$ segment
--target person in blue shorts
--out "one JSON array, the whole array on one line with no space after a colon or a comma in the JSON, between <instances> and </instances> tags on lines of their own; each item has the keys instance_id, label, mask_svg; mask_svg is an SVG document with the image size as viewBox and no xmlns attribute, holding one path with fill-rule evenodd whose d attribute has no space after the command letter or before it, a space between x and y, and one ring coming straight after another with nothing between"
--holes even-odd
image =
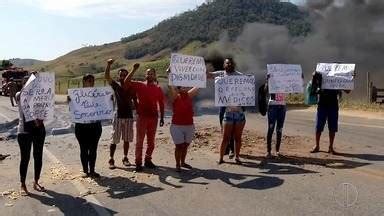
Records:
<instances>
[{"instance_id":1,"label":"person in blue shorts","mask_svg":"<svg viewBox=\"0 0 384 216\"><path fill-rule=\"evenodd\" d=\"M335 136L338 131L339 104L339 100L342 95L342 90L337 90L323 89L319 88L317 91L318 97L318 103L316 119L316 144L311 151L311 153L316 153L320 151L320 139L326 123L328 124L329 135L329 139L330 143L329 146L328 153L335 154L334 146L334 142ZM345 93L350 93L350 90L344 90Z\"/></svg>"}]
</instances>

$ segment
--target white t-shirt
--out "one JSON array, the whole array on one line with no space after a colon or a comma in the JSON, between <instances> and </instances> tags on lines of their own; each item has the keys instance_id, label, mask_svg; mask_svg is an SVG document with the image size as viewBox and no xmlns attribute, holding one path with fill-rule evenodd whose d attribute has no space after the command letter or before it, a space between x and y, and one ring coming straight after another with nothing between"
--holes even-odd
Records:
<instances>
[{"instance_id":1,"label":"white t-shirt","mask_svg":"<svg viewBox=\"0 0 384 216\"><path fill-rule=\"evenodd\" d=\"M217 71L210 73L213 74L216 78L216 76L220 76L222 77L227 76L242 75L243 75L241 72L235 71L231 73L227 73L225 70L220 70L222 71Z\"/></svg>"}]
</instances>

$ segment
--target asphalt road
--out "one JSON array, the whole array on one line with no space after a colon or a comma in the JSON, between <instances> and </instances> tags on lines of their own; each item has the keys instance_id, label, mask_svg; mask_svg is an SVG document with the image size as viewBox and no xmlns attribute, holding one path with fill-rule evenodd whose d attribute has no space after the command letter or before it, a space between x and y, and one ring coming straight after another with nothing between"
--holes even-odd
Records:
<instances>
[{"instance_id":1,"label":"asphalt road","mask_svg":"<svg viewBox=\"0 0 384 216\"><path fill-rule=\"evenodd\" d=\"M107 126L103 128L103 135L99 145L97 168L103 177L96 181L80 179L74 176L79 173L80 168L78 144L73 134L68 134L57 136L48 136L46 140L42 181L48 190L45 194L33 191L34 195L13 200L4 195L0 197L0 215L179 215L336 215L384 215L384 143L384 120L361 117L340 116L340 130L336 138L336 149L344 155L338 156L329 156L325 153L306 156L296 160L273 160L261 165L262 155L252 155L244 159L244 166L239 166L232 164L216 165L217 154L207 148L191 149L188 158L194 169L180 174L173 171L173 146L169 141L168 127L159 129L158 135L159 139L154 155L154 162L160 166L156 171L147 170L139 174L133 172L133 167L128 168L122 167L120 161L122 146L118 146L116 158L119 169L111 171L107 166L111 127ZM12 189L18 191L18 168L19 152L16 140L0 141L1 153L8 153L12 156L0 162L0 192ZM287 115L284 133L291 136L302 136L313 142L314 112L303 110L290 110ZM266 118L256 114L248 114L246 129L266 133ZM15 110L7 107L7 98L0 97L0 124L15 117ZM217 125L217 115L202 115L195 118L195 122L200 125ZM59 117L50 126L62 125L68 120L66 105L57 106ZM28 176L29 188L33 177L33 163L30 163ZM327 149L327 135L325 132L322 145L323 151ZM302 150L307 151L313 143L307 143ZM131 148L130 153L131 162L134 156Z\"/></svg>"}]
</instances>

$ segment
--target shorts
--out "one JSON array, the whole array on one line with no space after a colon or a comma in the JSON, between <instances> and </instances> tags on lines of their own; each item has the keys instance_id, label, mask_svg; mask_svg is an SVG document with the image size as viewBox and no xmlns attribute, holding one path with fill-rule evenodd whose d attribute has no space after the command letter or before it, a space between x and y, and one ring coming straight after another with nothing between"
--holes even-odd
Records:
<instances>
[{"instance_id":1,"label":"shorts","mask_svg":"<svg viewBox=\"0 0 384 216\"><path fill-rule=\"evenodd\" d=\"M222 120L226 123L233 124L240 123L244 123L245 121L245 116L244 112L225 112L224 115L224 119Z\"/></svg>"},{"instance_id":2,"label":"shorts","mask_svg":"<svg viewBox=\"0 0 384 216\"><path fill-rule=\"evenodd\" d=\"M329 132L337 132L338 130L338 116L339 108L337 107L324 107L318 106L317 110L316 123L316 132L323 132L326 123L327 121Z\"/></svg>"},{"instance_id":3,"label":"shorts","mask_svg":"<svg viewBox=\"0 0 384 216\"><path fill-rule=\"evenodd\" d=\"M112 144L118 144L120 141L121 138L124 142L133 142L133 133L134 135L133 128L133 119L129 118L116 118L116 116L113 120L112 142Z\"/></svg>"},{"instance_id":4,"label":"shorts","mask_svg":"<svg viewBox=\"0 0 384 216\"><path fill-rule=\"evenodd\" d=\"M194 135L195 130L194 125L178 125L172 124L170 128L170 131L174 144L178 145L179 144L187 143L189 144L192 142Z\"/></svg>"}]
</instances>

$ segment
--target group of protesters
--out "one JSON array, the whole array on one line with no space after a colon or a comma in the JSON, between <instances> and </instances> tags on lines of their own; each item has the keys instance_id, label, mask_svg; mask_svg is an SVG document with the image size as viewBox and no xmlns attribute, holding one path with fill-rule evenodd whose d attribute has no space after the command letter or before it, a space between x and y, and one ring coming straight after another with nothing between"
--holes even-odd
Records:
<instances>
[{"instance_id":1,"label":"group of protesters","mask_svg":"<svg viewBox=\"0 0 384 216\"><path fill-rule=\"evenodd\" d=\"M165 96L157 81L156 71L153 67L145 70L145 81L136 81L132 79L140 65L135 63L131 71L124 69L118 69L118 80L112 80L110 70L114 60L108 59L104 77L114 91L114 100L117 107L113 121L112 140L110 144L110 157L108 164L110 169L115 169L115 153L118 142L123 141L123 152L122 165L131 166L128 156L129 148L134 139L134 125L136 121L135 168L136 172L142 172L144 167L150 169L157 168L151 159L155 148L155 138L158 125L164 127L164 118ZM193 99L198 93L198 87L189 88L169 85L169 100L172 104L172 116L170 132L175 148L174 154L175 160L175 171L181 172L183 168L192 169L191 165L186 162L186 158L189 145L193 142L195 131L194 122ZM18 139L21 154L20 173L22 194L29 194L25 183L32 144L33 150L35 173L33 186L35 190L44 191L44 187L39 184L39 180L42 166L42 159L45 136L45 129L43 120L26 121L19 102L19 114ZM236 164L242 164L240 157L240 151L242 143L242 136L246 121L245 108L240 106L221 107L219 117L222 130L222 137L217 164L225 163L224 155L229 153L229 158L234 160ZM316 144L310 152L315 153L320 151L319 143L321 134L326 123L328 123L330 141L329 153L334 153L333 143L338 127L338 98L341 93L341 90L326 90L321 88L321 80L316 72L312 80L314 92L319 97L316 121ZM90 121L75 124L75 135L80 146L80 158L83 170L82 177L97 178L101 176L95 170L98 143L102 133L102 126L100 121ZM272 136L276 129L276 157L281 157L280 149L286 112L285 94L268 94L268 125L266 158L272 158ZM207 78L212 79L216 77L237 76L243 74L236 70L236 64L232 58L226 58L223 65L224 71L207 72ZM94 87L95 79L93 75L88 74L83 77L83 87ZM143 147L145 136L147 140L145 155L143 161ZM265 88L267 92L269 76L267 74ZM20 102L20 91L16 95L16 100ZM168 68L167 73L171 73Z\"/></svg>"}]
</instances>

